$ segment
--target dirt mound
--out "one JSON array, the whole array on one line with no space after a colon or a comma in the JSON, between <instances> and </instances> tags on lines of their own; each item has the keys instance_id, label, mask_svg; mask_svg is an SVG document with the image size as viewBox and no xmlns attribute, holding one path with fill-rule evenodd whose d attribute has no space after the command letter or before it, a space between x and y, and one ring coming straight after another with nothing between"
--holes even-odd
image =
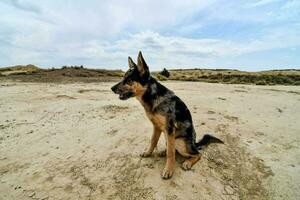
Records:
<instances>
[{"instance_id":1,"label":"dirt mound","mask_svg":"<svg viewBox=\"0 0 300 200\"><path fill-rule=\"evenodd\" d=\"M24 75L34 73L40 70L37 66L29 64L30 65L19 65L11 67L1 68L0 69L0 75L4 76L15 75Z\"/></svg>"},{"instance_id":2,"label":"dirt mound","mask_svg":"<svg viewBox=\"0 0 300 200\"><path fill-rule=\"evenodd\" d=\"M154 73L159 80L171 80L194 81L198 81L214 83L242 84L270 85L300 85L300 70L294 69L279 70L275 70L255 72L249 72L236 70L222 69L176 69L172 70L169 70L169 77L162 77L161 73Z\"/></svg>"},{"instance_id":3,"label":"dirt mound","mask_svg":"<svg viewBox=\"0 0 300 200\"><path fill-rule=\"evenodd\" d=\"M215 83L242 84L271 85L300 85L300 70L295 69L275 70L256 72L248 72L236 70L222 69L173 69L168 71L165 69L161 72L152 72L153 76L162 81L168 80L197 81ZM91 69L85 68L82 66L64 66L59 69L55 68L49 69L41 69L33 65L19 65L17 66L4 68L0 69L0 79L10 79L28 82L97 82L116 81L120 80L124 73L123 71L119 70Z\"/></svg>"},{"instance_id":4,"label":"dirt mound","mask_svg":"<svg viewBox=\"0 0 300 200\"><path fill-rule=\"evenodd\" d=\"M2 79L11 79L20 81L31 82L99 82L114 81L119 80L122 75L123 77L123 72L120 70L115 70L93 69L88 69L81 67L63 67L60 69L51 68L53 69L43 69L27 67L23 67L5 68L1 70Z\"/></svg>"}]
</instances>

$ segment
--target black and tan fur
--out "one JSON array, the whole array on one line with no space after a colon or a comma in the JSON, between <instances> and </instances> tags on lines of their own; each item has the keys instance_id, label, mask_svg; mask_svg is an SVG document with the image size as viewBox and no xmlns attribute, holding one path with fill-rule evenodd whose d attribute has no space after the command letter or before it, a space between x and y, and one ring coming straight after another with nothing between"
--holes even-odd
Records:
<instances>
[{"instance_id":1,"label":"black and tan fur","mask_svg":"<svg viewBox=\"0 0 300 200\"><path fill-rule=\"evenodd\" d=\"M215 142L222 143L222 141L210 135L206 135L198 142L196 142L196 134L194 129L190 112L184 102L171 91L162 85L150 75L149 69L140 51L137 64L135 64L131 58L128 58L129 70L126 72L123 80L111 88L114 93L119 94L120 100L125 100L131 97L136 97L140 102L144 108L148 117L153 124L153 132L149 148L140 155L143 157L149 157L155 148L162 132L164 133L167 146L166 150L167 162L162 174L162 178L167 179L173 175L173 168L175 160L175 150L187 159L182 165L183 170L189 170L196 162L200 160L201 156L198 150L202 147L210 143Z\"/></svg>"}]
</instances>

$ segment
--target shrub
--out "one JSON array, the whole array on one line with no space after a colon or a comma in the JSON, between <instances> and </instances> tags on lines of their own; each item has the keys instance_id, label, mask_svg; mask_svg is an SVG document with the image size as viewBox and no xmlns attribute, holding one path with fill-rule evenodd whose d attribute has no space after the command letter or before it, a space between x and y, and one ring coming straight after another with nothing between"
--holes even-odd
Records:
<instances>
[{"instance_id":1,"label":"shrub","mask_svg":"<svg viewBox=\"0 0 300 200\"><path fill-rule=\"evenodd\" d=\"M167 78L169 78L170 74L166 68L164 68L159 74Z\"/></svg>"},{"instance_id":2,"label":"shrub","mask_svg":"<svg viewBox=\"0 0 300 200\"><path fill-rule=\"evenodd\" d=\"M300 85L300 81L296 81L292 84L296 85Z\"/></svg>"},{"instance_id":3,"label":"shrub","mask_svg":"<svg viewBox=\"0 0 300 200\"><path fill-rule=\"evenodd\" d=\"M159 73L159 74L156 75L156 78L160 81L164 81L169 80L167 78Z\"/></svg>"},{"instance_id":4,"label":"shrub","mask_svg":"<svg viewBox=\"0 0 300 200\"><path fill-rule=\"evenodd\" d=\"M266 85L266 82L264 80L260 80L256 82L256 85Z\"/></svg>"}]
</instances>

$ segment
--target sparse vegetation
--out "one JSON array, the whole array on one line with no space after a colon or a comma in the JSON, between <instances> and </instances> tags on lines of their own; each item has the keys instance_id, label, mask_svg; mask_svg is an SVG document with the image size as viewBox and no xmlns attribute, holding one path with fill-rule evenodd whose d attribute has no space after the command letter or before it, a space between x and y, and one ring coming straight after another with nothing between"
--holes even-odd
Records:
<instances>
[{"instance_id":1,"label":"sparse vegetation","mask_svg":"<svg viewBox=\"0 0 300 200\"><path fill-rule=\"evenodd\" d=\"M235 70L223 69L177 69L175 70L169 70L170 75L168 80L193 81L197 81L213 83L241 84L246 84L267 85L300 85L300 70L293 69L283 70L275 70L256 72L247 72ZM161 74L161 72L152 73L155 75Z\"/></svg>"},{"instance_id":2,"label":"sparse vegetation","mask_svg":"<svg viewBox=\"0 0 300 200\"><path fill-rule=\"evenodd\" d=\"M59 68L42 69L32 65L25 66L21 66L9 67L0 69L1 79L7 78L10 79L16 79L21 81L30 82L97 82L118 80L123 76L124 72L120 70L91 69L84 68L83 65L79 66L62 66L59 70Z\"/></svg>"},{"instance_id":3,"label":"sparse vegetation","mask_svg":"<svg viewBox=\"0 0 300 200\"><path fill-rule=\"evenodd\" d=\"M159 72L154 72L151 74L161 81L171 80L188 81L197 81L213 83L240 84L272 85L300 85L300 70L293 69L281 70L274 70L258 72L249 72L225 69L178 69L168 70L165 68ZM63 66L60 68L41 69L33 65L20 65L12 67L0 68L0 75L1 79L9 78L10 79L17 79L22 81L37 82L76 82L80 81L87 82L96 82L118 80L124 75L124 71L118 70L92 69L86 68L82 65Z\"/></svg>"},{"instance_id":4,"label":"sparse vegetation","mask_svg":"<svg viewBox=\"0 0 300 200\"><path fill-rule=\"evenodd\" d=\"M30 64L28 65L19 65L11 67L0 68L0 74L4 76L15 75L23 75L35 73L40 70L39 68L34 65Z\"/></svg>"},{"instance_id":5,"label":"sparse vegetation","mask_svg":"<svg viewBox=\"0 0 300 200\"><path fill-rule=\"evenodd\" d=\"M169 72L165 67L159 74L167 78L169 78L170 74Z\"/></svg>"},{"instance_id":6,"label":"sparse vegetation","mask_svg":"<svg viewBox=\"0 0 300 200\"><path fill-rule=\"evenodd\" d=\"M169 80L167 78L159 73L154 76L160 81L164 81Z\"/></svg>"}]
</instances>

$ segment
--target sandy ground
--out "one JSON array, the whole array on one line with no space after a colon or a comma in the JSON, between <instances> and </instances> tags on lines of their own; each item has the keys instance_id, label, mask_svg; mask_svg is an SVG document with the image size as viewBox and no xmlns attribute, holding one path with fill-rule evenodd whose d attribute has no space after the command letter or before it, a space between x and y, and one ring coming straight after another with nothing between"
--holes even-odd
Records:
<instances>
[{"instance_id":1,"label":"sandy ground","mask_svg":"<svg viewBox=\"0 0 300 200\"><path fill-rule=\"evenodd\" d=\"M115 83L87 83L65 84L6 82L0 82L0 199L123 199L252 199L300 199L300 87L286 86L257 86L213 84L194 82L163 82L186 102L192 114L198 139L205 133L211 133L225 140L225 145L213 144L202 151L203 156L201 161L195 165L191 171L184 171L179 167L184 159L177 155L174 177L169 180L162 180L160 175L165 163L165 158L159 157L156 151L164 149L164 138L162 137L157 149L151 158L141 158L137 156L148 146L153 127L146 117L143 109L137 100L120 101L109 89Z\"/></svg>"}]
</instances>

